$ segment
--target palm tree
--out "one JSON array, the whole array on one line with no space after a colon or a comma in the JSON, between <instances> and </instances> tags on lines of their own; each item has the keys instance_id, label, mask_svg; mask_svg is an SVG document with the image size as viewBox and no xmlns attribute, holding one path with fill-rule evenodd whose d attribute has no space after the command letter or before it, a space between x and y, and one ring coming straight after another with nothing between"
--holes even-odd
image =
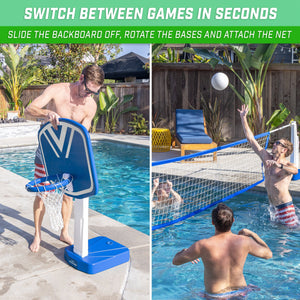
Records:
<instances>
[{"instance_id":1,"label":"palm tree","mask_svg":"<svg viewBox=\"0 0 300 300\"><path fill-rule=\"evenodd\" d=\"M2 80L5 91L10 103L13 107L13 109L18 111L19 107L22 103L20 99L23 91L25 89L31 84L39 80L27 70L34 65L35 65L35 61L31 60L26 60L25 57L29 49L29 45L27 45L19 51L17 49L14 45L10 44L8 46L4 46L0 47L0 53L3 54L6 66L0 66L0 70L3 72L0 78Z\"/></svg>"}]
</instances>

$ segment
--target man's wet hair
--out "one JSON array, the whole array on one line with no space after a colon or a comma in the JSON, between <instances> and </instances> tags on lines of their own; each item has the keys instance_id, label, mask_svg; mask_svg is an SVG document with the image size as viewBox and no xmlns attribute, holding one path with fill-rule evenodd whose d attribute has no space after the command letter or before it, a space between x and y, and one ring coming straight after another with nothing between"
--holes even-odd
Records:
<instances>
[{"instance_id":1,"label":"man's wet hair","mask_svg":"<svg viewBox=\"0 0 300 300\"><path fill-rule=\"evenodd\" d=\"M280 139L284 141L285 148L287 149L287 150L285 154L285 158L286 157L290 156L293 152L293 146L292 142L289 139L285 138Z\"/></svg>"},{"instance_id":2,"label":"man's wet hair","mask_svg":"<svg viewBox=\"0 0 300 300\"><path fill-rule=\"evenodd\" d=\"M219 203L217 207L213 209L212 214L212 220L216 228L219 232L226 232L230 230L233 223L234 217L233 210L223 203Z\"/></svg>"},{"instance_id":3,"label":"man's wet hair","mask_svg":"<svg viewBox=\"0 0 300 300\"><path fill-rule=\"evenodd\" d=\"M102 85L103 84L105 75L103 69L99 66L96 64L91 64L89 65L88 65L83 69L82 74L83 74L86 81L87 82L92 82L98 85Z\"/></svg>"}]
</instances>

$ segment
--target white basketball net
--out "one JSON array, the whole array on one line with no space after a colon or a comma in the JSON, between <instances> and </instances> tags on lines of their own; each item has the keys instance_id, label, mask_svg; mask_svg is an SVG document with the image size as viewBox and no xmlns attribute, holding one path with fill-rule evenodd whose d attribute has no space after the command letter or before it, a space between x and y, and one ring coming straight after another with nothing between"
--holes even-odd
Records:
<instances>
[{"instance_id":1,"label":"white basketball net","mask_svg":"<svg viewBox=\"0 0 300 300\"><path fill-rule=\"evenodd\" d=\"M73 186L71 181L65 188L56 188L55 190L46 192L38 192L37 194L42 200L44 204L46 209L46 213L49 215L51 228L55 231L60 231L64 226L64 225L61 212L62 206L64 191L73 191ZM68 174L63 174L62 179L66 179L68 176Z\"/></svg>"},{"instance_id":2,"label":"white basketball net","mask_svg":"<svg viewBox=\"0 0 300 300\"><path fill-rule=\"evenodd\" d=\"M42 199L46 209L46 213L49 215L51 228L55 231L60 231L63 227L64 225L61 212L63 197L64 193L60 189L56 189L55 191L39 193L36 194Z\"/></svg>"}]
</instances>

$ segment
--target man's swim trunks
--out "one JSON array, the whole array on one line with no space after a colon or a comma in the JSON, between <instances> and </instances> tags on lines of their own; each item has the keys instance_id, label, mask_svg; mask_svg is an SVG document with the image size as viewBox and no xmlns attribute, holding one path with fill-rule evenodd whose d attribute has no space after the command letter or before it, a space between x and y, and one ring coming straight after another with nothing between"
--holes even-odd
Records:
<instances>
[{"instance_id":1,"label":"man's swim trunks","mask_svg":"<svg viewBox=\"0 0 300 300\"><path fill-rule=\"evenodd\" d=\"M35 158L35 164L34 179L37 179L42 178L47 176L46 174L45 169L42 158L41 150L39 146L38 147L36 151ZM42 186L48 185L51 183L47 181L44 182L39 184ZM41 197L42 193L46 193L44 192L38 192L37 195Z\"/></svg>"},{"instance_id":2,"label":"man's swim trunks","mask_svg":"<svg viewBox=\"0 0 300 300\"><path fill-rule=\"evenodd\" d=\"M261 289L256 286L251 284L248 285L248 286L232 291L224 293L216 294L212 294L204 292L205 293L200 293L200 297L201 296L206 299L220 299L224 300L231 299L245 299L244 297L249 293L253 291L258 291Z\"/></svg>"},{"instance_id":3,"label":"man's swim trunks","mask_svg":"<svg viewBox=\"0 0 300 300\"><path fill-rule=\"evenodd\" d=\"M276 205L275 219L281 223L285 224L285 225L293 227L299 225L299 220L295 212L295 208L292 201L291 202L285 203L281 205L277 206Z\"/></svg>"},{"instance_id":4,"label":"man's swim trunks","mask_svg":"<svg viewBox=\"0 0 300 300\"><path fill-rule=\"evenodd\" d=\"M39 146L36 151L35 158L35 166L34 179L36 179L41 178L46 176L45 170L42 158L41 150Z\"/></svg>"}]
</instances>

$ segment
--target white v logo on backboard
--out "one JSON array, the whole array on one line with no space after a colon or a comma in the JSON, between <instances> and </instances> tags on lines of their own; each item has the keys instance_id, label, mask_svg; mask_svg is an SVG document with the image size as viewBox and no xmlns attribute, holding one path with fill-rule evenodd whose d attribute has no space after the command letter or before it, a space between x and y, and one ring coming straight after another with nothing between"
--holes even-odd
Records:
<instances>
[{"instance_id":1,"label":"white v logo on backboard","mask_svg":"<svg viewBox=\"0 0 300 300\"><path fill-rule=\"evenodd\" d=\"M46 176L51 175L67 173L73 175L73 191L65 191L66 195L82 199L82 198L90 196L98 192L97 177L90 139L87 129L79 123L71 120L61 118L58 130L55 130L50 122L41 127L38 134L38 139L41 150L42 158L45 168Z\"/></svg>"},{"instance_id":2,"label":"white v logo on backboard","mask_svg":"<svg viewBox=\"0 0 300 300\"><path fill-rule=\"evenodd\" d=\"M54 131L53 127L50 127L50 128L46 130L52 138L54 142L54 143L58 148L60 152L60 153L57 152L52 142L49 138L47 134L44 135L55 154L59 159L62 156L65 143L67 142L68 144L67 150L65 154L64 158L68 158L69 156L71 146L74 134L74 129L71 129L71 132L68 139L66 139L67 135L67 127L62 127L61 132L59 138L57 136Z\"/></svg>"}]
</instances>

